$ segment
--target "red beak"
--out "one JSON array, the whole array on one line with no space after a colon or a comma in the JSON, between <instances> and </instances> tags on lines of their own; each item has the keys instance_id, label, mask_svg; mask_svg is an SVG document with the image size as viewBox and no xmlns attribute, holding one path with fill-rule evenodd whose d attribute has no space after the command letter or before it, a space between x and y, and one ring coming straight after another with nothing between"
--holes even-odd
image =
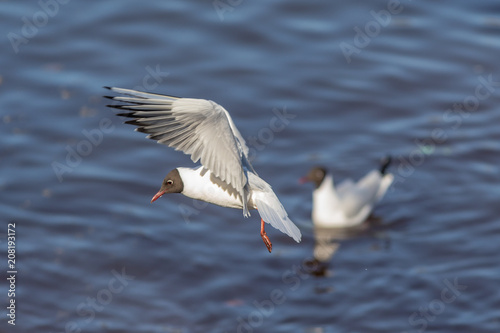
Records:
<instances>
[{"instance_id":1,"label":"red beak","mask_svg":"<svg viewBox=\"0 0 500 333\"><path fill-rule=\"evenodd\" d=\"M161 190L152 198L151 203L152 203L162 196L163 195L165 194L165 191L161 191Z\"/></svg>"},{"instance_id":2,"label":"red beak","mask_svg":"<svg viewBox=\"0 0 500 333\"><path fill-rule=\"evenodd\" d=\"M301 177L299 180L299 184L303 184L309 182L309 179L308 178L304 176L305 177Z\"/></svg>"}]
</instances>

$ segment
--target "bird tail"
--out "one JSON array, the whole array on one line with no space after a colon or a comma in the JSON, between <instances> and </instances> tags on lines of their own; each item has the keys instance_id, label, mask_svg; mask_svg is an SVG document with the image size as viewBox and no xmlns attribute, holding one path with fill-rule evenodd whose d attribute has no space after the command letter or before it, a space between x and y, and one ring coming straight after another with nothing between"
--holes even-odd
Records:
<instances>
[{"instance_id":1,"label":"bird tail","mask_svg":"<svg viewBox=\"0 0 500 333\"><path fill-rule=\"evenodd\" d=\"M387 170L387 169L391 163L392 159L393 158L389 155L387 155L382 161L382 162L381 166L379 170L382 175L385 175Z\"/></svg>"},{"instance_id":2,"label":"bird tail","mask_svg":"<svg viewBox=\"0 0 500 333\"><path fill-rule=\"evenodd\" d=\"M255 198L254 201L257 207L258 212L263 220L268 223L275 228L286 234L294 239L298 244L301 240L301 232L293 222L289 219L286 211L282 205L277 197L273 194L267 193L265 198Z\"/></svg>"}]
</instances>

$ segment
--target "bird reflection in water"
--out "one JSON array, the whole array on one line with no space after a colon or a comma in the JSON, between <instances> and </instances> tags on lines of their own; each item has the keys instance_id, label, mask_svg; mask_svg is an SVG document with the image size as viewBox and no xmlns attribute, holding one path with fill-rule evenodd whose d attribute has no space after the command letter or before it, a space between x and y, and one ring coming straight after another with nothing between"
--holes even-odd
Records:
<instances>
[{"instance_id":1,"label":"bird reflection in water","mask_svg":"<svg viewBox=\"0 0 500 333\"><path fill-rule=\"evenodd\" d=\"M330 228L314 226L314 232L315 244L312 259L307 260L305 266L309 269L309 273L315 276L328 276L329 274L328 268L332 258L341 246L341 242L346 240L355 238L367 233L366 232L369 228L369 223L368 222L349 228Z\"/></svg>"}]
</instances>

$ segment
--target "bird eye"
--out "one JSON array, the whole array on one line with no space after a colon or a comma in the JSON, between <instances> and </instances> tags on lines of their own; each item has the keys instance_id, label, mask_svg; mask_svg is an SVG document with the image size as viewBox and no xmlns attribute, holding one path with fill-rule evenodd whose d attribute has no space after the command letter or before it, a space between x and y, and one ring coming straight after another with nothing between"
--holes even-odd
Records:
<instances>
[{"instance_id":1,"label":"bird eye","mask_svg":"<svg viewBox=\"0 0 500 333\"><path fill-rule=\"evenodd\" d=\"M173 181L171 180L167 180L166 184L167 182L167 185L172 185L173 183Z\"/></svg>"}]
</instances>

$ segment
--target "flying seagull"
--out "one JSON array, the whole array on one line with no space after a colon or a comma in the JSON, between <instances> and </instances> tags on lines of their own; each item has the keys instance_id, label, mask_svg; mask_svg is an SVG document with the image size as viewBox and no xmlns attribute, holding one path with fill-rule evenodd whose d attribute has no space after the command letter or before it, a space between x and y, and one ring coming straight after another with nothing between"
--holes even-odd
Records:
<instances>
[{"instance_id":1,"label":"flying seagull","mask_svg":"<svg viewBox=\"0 0 500 333\"><path fill-rule=\"evenodd\" d=\"M241 209L245 218L250 216L249 209L256 209L261 217L261 236L269 252L272 250L272 244L264 229L266 222L291 237L298 243L301 239L301 232L289 218L287 213L269 184L258 176L248 159L249 149L229 114L223 107L210 100L176 97L113 87L104 87L123 96L105 96L122 104L107 106L126 111L117 115L132 119L125 122L137 126L136 131L147 133L149 138L190 155L193 162L201 161L201 166L194 168L178 167L169 172L163 181L160 189L151 200L152 203L166 193L181 193L185 196L215 204L220 206Z\"/></svg>"}]
</instances>

